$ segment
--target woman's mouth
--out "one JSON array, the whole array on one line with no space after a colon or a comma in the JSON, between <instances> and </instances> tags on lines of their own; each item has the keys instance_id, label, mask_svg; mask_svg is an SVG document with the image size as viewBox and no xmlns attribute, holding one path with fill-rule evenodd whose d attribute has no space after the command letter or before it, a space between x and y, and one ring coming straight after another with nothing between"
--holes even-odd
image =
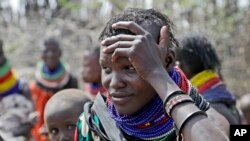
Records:
<instances>
[{"instance_id":1,"label":"woman's mouth","mask_svg":"<svg viewBox=\"0 0 250 141\"><path fill-rule=\"evenodd\" d=\"M129 102L132 97L132 94L118 93L111 93L110 95L113 102L114 103L119 105L123 105Z\"/></svg>"}]
</instances>

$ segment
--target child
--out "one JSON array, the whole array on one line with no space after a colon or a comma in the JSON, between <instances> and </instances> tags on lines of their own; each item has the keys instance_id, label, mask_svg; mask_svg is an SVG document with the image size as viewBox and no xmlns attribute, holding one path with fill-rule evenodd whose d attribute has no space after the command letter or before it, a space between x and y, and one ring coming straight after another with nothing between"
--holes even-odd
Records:
<instances>
[{"instance_id":1,"label":"child","mask_svg":"<svg viewBox=\"0 0 250 141\"><path fill-rule=\"evenodd\" d=\"M229 133L229 125L225 118L216 112L213 108L209 108L209 104L198 94L196 90L188 81L180 69L173 67L175 63L175 54L171 47L179 46L172 32L172 25L169 19L158 11L151 9L140 9L135 8L128 9L110 19L100 36L101 41L100 62L102 70L102 84L109 93L109 97L105 98L98 94L93 105L85 104L84 108L84 112L79 119L75 139L77 141L91 141L100 139L105 140L125 141L126 140L153 140L176 141L176 133L180 141L182 137L187 141L199 141L203 140L210 141L223 141L229 139L224 135Z\"/></svg>"},{"instance_id":2,"label":"child","mask_svg":"<svg viewBox=\"0 0 250 141\"><path fill-rule=\"evenodd\" d=\"M32 133L36 141L43 141L42 137L40 135L40 131L43 131L43 114L44 108L46 103L52 95L60 90L68 88L78 88L78 85L77 80L69 71L69 70L64 63L60 60L62 53L62 51L58 42L58 41L51 37L47 39L43 43L41 57L42 61L38 62L37 68L35 76L35 80L30 83L30 90L32 97L33 100L35 104L36 111L38 112L39 116L38 121L34 128L33 127Z\"/></svg>"},{"instance_id":3,"label":"child","mask_svg":"<svg viewBox=\"0 0 250 141\"><path fill-rule=\"evenodd\" d=\"M84 52L82 63L82 79L84 83L85 89L88 93L92 100L93 99L94 99L98 92L105 93L106 91L102 85L101 82L101 68L99 63L100 47L98 46L93 46L93 47L86 50Z\"/></svg>"},{"instance_id":4,"label":"child","mask_svg":"<svg viewBox=\"0 0 250 141\"><path fill-rule=\"evenodd\" d=\"M177 49L177 60L179 61L179 65L186 75L188 79L190 79L192 84L196 87L201 95L210 103L213 108L226 117L230 124L241 124L241 120L239 112L236 106L236 101L235 97L232 93L228 91L222 79L221 70L220 72L221 67L219 59L212 45L205 36L193 33L189 33L189 34L180 38L180 42L183 46Z\"/></svg>"},{"instance_id":5,"label":"child","mask_svg":"<svg viewBox=\"0 0 250 141\"><path fill-rule=\"evenodd\" d=\"M76 89L66 89L58 92L53 96L51 98L47 103L45 107L44 116L45 126L47 130L49 137L50 141L73 141L74 137L74 133L76 125L77 120L79 116L83 110L83 104L89 101L84 92L80 90Z\"/></svg>"}]
</instances>

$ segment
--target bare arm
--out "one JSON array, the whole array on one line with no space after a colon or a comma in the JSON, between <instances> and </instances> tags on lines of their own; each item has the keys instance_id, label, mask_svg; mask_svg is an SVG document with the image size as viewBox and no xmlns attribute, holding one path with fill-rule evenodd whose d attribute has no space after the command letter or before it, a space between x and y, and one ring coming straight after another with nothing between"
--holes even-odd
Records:
<instances>
[{"instance_id":1,"label":"bare arm","mask_svg":"<svg viewBox=\"0 0 250 141\"><path fill-rule=\"evenodd\" d=\"M182 134L185 141L200 141L206 139L206 141L225 141L230 139L228 139L229 129L229 124L225 118L220 114L212 108L210 106L210 109L206 111L208 117L206 117L202 115L198 115L190 119L184 127L182 131ZM162 100L169 94L173 92L174 91L181 90L177 86L169 76L169 75L162 70L162 72L158 72L155 74L150 74L155 77L149 77L148 80L154 87L158 93ZM180 125L180 124L184 117L196 110L200 110L192 103L184 103L176 106L173 110L171 115L175 122L177 126L178 129ZM165 86L161 84L166 84ZM166 78L168 79L163 79Z\"/></svg>"},{"instance_id":2,"label":"bare arm","mask_svg":"<svg viewBox=\"0 0 250 141\"><path fill-rule=\"evenodd\" d=\"M175 91L180 91L180 89L170 77L166 70L166 66L171 66L166 60L174 61L174 55L169 49L165 48L168 44L167 27L162 27L160 34L160 41L159 45L157 45L151 34L138 25L133 22L119 22L115 24L114 23L113 28L118 29L125 29L129 30L135 34L130 36L126 35L120 35L105 39L102 43L104 53L112 53L112 61L114 61L119 57L128 57L131 63L136 70L139 75L146 81L151 84L158 94L162 100L171 93ZM201 114L194 116L187 121L181 133L186 141L200 141L205 139L207 141L225 141L229 138L223 133L227 133L228 131L227 124L226 120L219 116L209 116L217 111L207 111L208 117ZM200 110L194 103L188 102L190 103L181 103L173 108L171 116L179 129L182 122L189 114ZM210 118L211 117L215 118L218 122L224 124L220 126L219 126L211 121ZM222 132L221 129L226 130L226 131ZM165 107L166 111L168 109Z\"/></svg>"}]
</instances>

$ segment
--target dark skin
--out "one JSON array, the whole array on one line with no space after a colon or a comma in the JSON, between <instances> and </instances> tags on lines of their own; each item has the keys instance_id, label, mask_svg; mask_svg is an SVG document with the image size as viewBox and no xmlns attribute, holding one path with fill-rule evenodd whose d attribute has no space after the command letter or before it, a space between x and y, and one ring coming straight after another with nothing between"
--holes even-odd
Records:
<instances>
[{"instance_id":1,"label":"dark skin","mask_svg":"<svg viewBox=\"0 0 250 141\"><path fill-rule=\"evenodd\" d=\"M82 78L84 82L91 83L100 83L101 81L101 68L99 62L99 56L96 52L87 50L87 51L84 52L84 54L82 62ZM94 74L95 75L90 75L90 74Z\"/></svg>"},{"instance_id":2,"label":"dark skin","mask_svg":"<svg viewBox=\"0 0 250 141\"><path fill-rule=\"evenodd\" d=\"M58 65L60 60L61 54L62 56L62 52L60 48L60 47L54 44L50 44L48 45L43 47L42 52L42 53L41 57L44 62L48 67L51 70L49 71L54 71Z\"/></svg>"},{"instance_id":3,"label":"dark skin","mask_svg":"<svg viewBox=\"0 0 250 141\"><path fill-rule=\"evenodd\" d=\"M52 141L72 141L74 138L74 133L76 125L77 120L79 115L80 115L81 111L74 107L70 107L72 108L60 108L56 110L54 108L54 113L51 113L51 112L45 116L49 139ZM78 109L81 109L81 107L77 106L79 107Z\"/></svg>"},{"instance_id":4,"label":"dark skin","mask_svg":"<svg viewBox=\"0 0 250 141\"><path fill-rule=\"evenodd\" d=\"M82 111L82 107L85 102L88 101L87 97L85 96L83 92L77 89L65 89L55 94L55 96L50 99L46 105L44 113L45 127L46 125L47 134L50 140L51 141L73 141L74 139L74 133L76 126L77 121Z\"/></svg>"},{"instance_id":5,"label":"dark skin","mask_svg":"<svg viewBox=\"0 0 250 141\"><path fill-rule=\"evenodd\" d=\"M122 22L124 21L113 24L112 27L115 29L125 29L129 30L136 35L125 35L121 34L116 36L109 37L102 41L102 54L110 55L110 62L114 63L120 59L118 58L127 58L133 68L135 69L138 76L151 86L157 93L162 100L169 94L180 89L170 77L167 71L173 67L175 61L175 55L173 51L167 47L168 43L168 35L167 28L164 26L159 28L160 33L159 44L157 44L155 39L158 38L154 34L151 25L147 26L143 25L144 24L139 25L133 22ZM224 135L228 132L229 127L224 117L219 114L211 108L207 111L208 117L213 118L213 122L206 117L202 115L197 116L191 119L185 127L182 133L185 141L197 141L204 140L205 137L207 141L213 141L217 140L220 141L229 139ZM172 117L177 125L178 128L181 119L187 114L193 110L199 109L192 103L184 103L178 105L173 109L172 113ZM144 30L146 29L152 29L150 30ZM114 74L113 77L118 74ZM110 87L112 88L110 83ZM153 95L154 93L150 93Z\"/></svg>"}]
</instances>

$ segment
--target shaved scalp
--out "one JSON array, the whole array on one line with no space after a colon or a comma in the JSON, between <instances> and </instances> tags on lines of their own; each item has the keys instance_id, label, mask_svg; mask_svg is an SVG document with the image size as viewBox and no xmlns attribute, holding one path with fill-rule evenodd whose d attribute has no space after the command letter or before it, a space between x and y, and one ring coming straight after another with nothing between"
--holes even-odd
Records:
<instances>
[{"instance_id":1,"label":"shaved scalp","mask_svg":"<svg viewBox=\"0 0 250 141\"><path fill-rule=\"evenodd\" d=\"M49 114L53 114L56 111L65 109L66 110L74 108L74 109L78 109L82 111L83 110L82 108L85 102L89 101L89 98L87 97L85 92L81 90L77 89L64 89L54 94L49 100L46 104L44 113L45 117Z\"/></svg>"}]
</instances>

